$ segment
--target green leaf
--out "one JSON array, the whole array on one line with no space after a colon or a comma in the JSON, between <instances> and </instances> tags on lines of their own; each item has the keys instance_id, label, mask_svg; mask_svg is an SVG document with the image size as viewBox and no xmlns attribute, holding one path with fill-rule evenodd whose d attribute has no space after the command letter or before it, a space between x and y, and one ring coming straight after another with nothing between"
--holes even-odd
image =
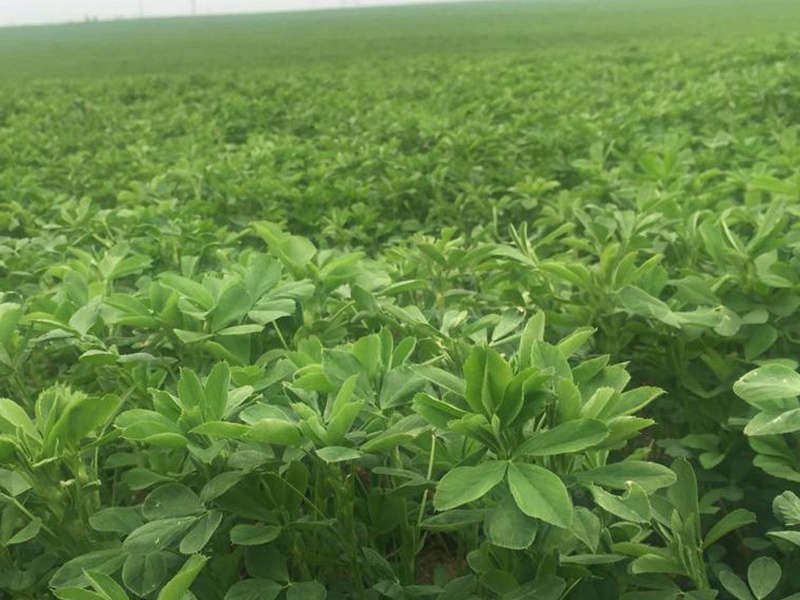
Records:
<instances>
[{"instance_id":1,"label":"green leaf","mask_svg":"<svg viewBox=\"0 0 800 600\"><path fill-rule=\"evenodd\" d=\"M215 332L215 336L229 337L233 337L251 335L260 333L264 330L264 326L260 324L243 324L245 325L230 326Z\"/></svg>"},{"instance_id":2,"label":"green leaf","mask_svg":"<svg viewBox=\"0 0 800 600\"><path fill-rule=\"evenodd\" d=\"M180 329L174 329L175 336L182 342L187 345L201 342L206 340L210 340L213 336L212 334Z\"/></svg>"},{"instance_id":3,"label":"green leaf","mask_svg":"<svg viewBox=\"0 0 800 600\"><path fill-rule=\"evenodd\" d=\"M222 511L215 510L209 512L204 515L197 521L183 538L180 543L179 550L182 554L195 554L200 552L206 545L220 524L222 520L223 515Z\"/></svg>"},{"instance_id":4,"label":"green leaf","mask_svg":"<svg viewBox=\"0 0 800 600\"><path fill-rule=\"evenodd\" d=\"M421 522L421 527L434 531L448 532L457 531L484 521L485 512L483 510L469 509L455 509L431 516Z\"/></svg>"},{"instance_id":5,"label":"green leaf","mask_svg":"<svg viewBox=\"0 0 800 600\"><path fill-rule=\"evenodd\" d=\"M605 415L609 417L618 416L626 416L638 412L657 398L665 393L663 389L645 386L636 388L622 393L617 401L614 405L611 414Z\"/></svg>"},{"instance_id":6,"label":"green leaf","mask_svg":"<svg viewBox=\"0 0 800 600\"><path fill-rule=\"evenodd\" d=\"M328 443L333 444L337 444L342 442L349 431L353 423L361 412L363 402L359 401L355 401L343 406L342 405L332 417L328 425Z\"/></svg>"},{"instance_id":7,"label":"green leaf","mask_svg":"<svg viewBox=\"0 0 800 600\"><path fill-rule=\"evenodd\" d=\"M791 461L784 456L780 457L769 456L760 454L753 459L753 464L767 473L773 476L795 482L800 482L800 472L794 466L794 461ZM765 438L751 438L752 440Z\"/></svg>"},{"instance_id":8,"label":"green leaf","mask_svg":"<svg viewBox=\"0 0 800 600\"><path fill-rule=\"evenodd\" d=\"M11 461L12 461L17 451L21 448L18 440L7 434L0 434L0 464L6 464ZM0 487L2 487L1 483Z\"/></svg>"},{"instance_id":9,"label":"green leaf","mask_svg":"<svg viewBox=\"0 0 800 600\"><path fill-rule=\"evenodd\" d=\"M784 411L766 411L758 414L749 421L744 429L744 433L749 436L761 436L785 434L800 431L800 408Z\"/></svg>"},{"instance_id":10,"label":"green leaf","mask_svg":"<svg viewBox=\"0 0 800 600\"><path fill-rule=\"evenodd\" d=\"M464 365L465 393L465 398L474 414L493 415L497 407L502 401L506 387L513 377L513 372L508 364L498 352L490 348L475 346L471 351Z\"/></svg>"},{"instance_id":11,"label":"green leaf","mask_svg":"<svg viewBox=\"0 0 800 600\"><path fill-rule=\"evenodd\" d=\"M626 489L628 481L633 481L643 488L647 494L671 485L677 480L676 474L663 465L640 461L630 460L612 464L586 471L574 473L574 477L581 483L601 485L616 489Z\"/></svg>"},{"instance_id":12,"label":"green leaf","mask_svg":"<svg viewBox=\"0 0 800 600\"><path fill-rule=\"evenodd\" d=\"M800 395L800 375L786 366L779 364L769 364L754 370L746 374L734 383L733 390L739 397L759 408L764 408L763 403L788 398L792 398Z\"/></svg>"},{"instance_id":13,"label":"green leaf","mask_svg":"<svg viewBox=\"0 0 800 600\"><path fill-rule=\"evenodd\" d=\"M613 415L615 406L620 396L615 388L608 386L603 386L596 389L586 402L581 409L581 413L584 417L597 418Z\"/></svg>"},{"instance_id":14,"label":"green leaf","mask_svg":"<svg viewBox=\"0 0 800 600\"><path fill-rule=\"evenodd\" d=\"M219 474L207 482L202 489L200 496L202 502L206 503L220 496L228 491L238 484L247 474L245 471L232 471Z\"/></svg>"},{"instance_id":15,"label":"green leaf","mask_svg":"<svg viewBox=\"0 0 800 600\"><path fill-rule=\"evenodd\" d=\"M111 507L100 510L89 517L89 524L95 531L116 533L126 535L130 533L143 524L141 513L138 507Z\"/></svg>"},{"instance_id":16,"label":"green leaf","mask_svg":"<svg viewBox=\"0 0 800 600\"><path fill-rule=\"evenodd\" d=\"M249 432L251 428L243 424L224 421L209 421L191 429L190 433L207 436L211 438L226 439L239 439L245 436Z\"/></svg>"},{"instance_id":17,"label":"green leaf","mask_svg":"<svg viewBox=\"0 0 800 600\"><path fill-rule=\"evenodd\" d=\"M151 487L155 484L161 482L171 482L170 478L145 468L134 467L123 474L122 479L126 486L134 491L144 490Z\"/></svg>"},{"instance_id":18,"label":"green leaf","mask_svg":"<svg viewBox=\"0 0 800 600\"><path fill-rule=\"evenodd\" d=\"M413 371L425 379L438 386L454 393L458 396L463 397L465 393L465 385L464 380L449 372L430 365L416 365L411 367Z\"/></svg>"},{"instance_id":19,"label":"green leaf","mask_svg":"<svg viewBox=\"0 0 800 600\"><path fill-rule=\"evenodd\" d=\"M772 506L774 515L786 526L793 526L800 525L800 499L793 491L786 491L774 498Z\"/></svg>"},{"instance_id":20,"label":"green leaf","mask_svg":"<svg viewBox=\"0 0 800 600\"><path fill-rule=\"evenodd\" d=\"M571 357L578 350L592 337L596 330L590 327L583 327L577 329L568 336L559 341L555 346L564 357Z\"/></svg>"},{"instance_id":21,"label":"green leaf","mask_svg":"<svg viewBox=\"0 0 800 600\"><path fill-rule=\"evenodd\" d=\"M216 301L215 306L210 316L210 330L219 333L222 329L231 324L241 320L253 306L255 299L248 292L243 283L239 282L231 282L219 295Z\"/></svg>"},{"instance_id":22,"label":"green leaf","mask_svg":"<svg viewBox=\"0 0 800 600\"><path fill-rule=\"evenodd\" d=\"M433 503L436 510L441 511L448 510L479 499L485 495L504 478L508 463L497 461L490 461L476 466L457 467L445 474L438 484Z\"/></svg>"},{"instance_id":23,"label":"green leaf","mask_svg":"<svg viewBox=\"0 0 800 600\"><path fill-rule=\"evenodd\" d=\"M21 319L23 312L22 308L19 304L13 303L0 303L0 347L11 353L10 347L14 333Z\"/></svg>"},{"instance_id":24,"label":"green leaf","mask_svg":"<svg viewBox=\"0 0 800 600\"><path fill-rule=\"evenodd\" d=\"M369 380L373 380L383 369L382 344L381 337L376 334L371 334L360 338L351 344L350 349L352 355L360 364L363 368L363 372ZM388 341L387 351L390 351L391 341ZM391 357L385 356L387 362ZM342 385L347 384L345 380Z\"/></svg>"},{"instance_id":25,"label":"green leaf","mask_svg":"<svg viewBox=\"0 0 800 600\"><path fill-rule=\"evenodd\" d=\"M327 597L327 590L321 583L314 581L308 581L306 582L290 583L286 591L286 600L325 600Z\"/></svg>"},{"instance_id":26,"label":"green leaf","mask_svg":"<svg viewBox=\"0 0 800 600\"><path fill-rule=\"evenodd\" d=\"M82 394L74 394L70 403L58 425L58 434L61 443L77 444L92 432L106 425L108 421L122 403L122 398L115 395L106 395L98 398L86 396Z\"/></svg>"},{"instance_id":27,"label":"green leaf","mask_svg":"<svg viewBox=\"0 0 800 600\"><path fill-rule=\"evenodd\" d=\"M108 600L108 598L96 592L94 592L80 588L69 587L71 588L63 588L54 590L53 594L61 600Z\"/></svg>"},{"instance_id":28,"label":"green leaf","mask_svg":"<svg viewBox=\"0 0 800 600\"><path fill-rule=\"evenodd\" d=\"M318 456L328 463L332 463L356 460L362 457L362 453L357 450L356 449L338 446L331 446L316 450Z\"/></svg>"},{"instance_id":29,"label":"green leaf","mask_svg":"<svg viewBox=\"0 0 800 600\"><path fill-rule=\"evenodd\" d=\"M449 422L455 420L460 419L469 413L446 402L437 399L425 393L419 393L415 395L412 405L413 410L433 425L441 429L447 429Z\"/></svg>"},{"instance_id":30,"label":"green leaf","mask_svg":"<svg viewBox=\"0 0 800 600\"><path fill-rule=\"evenodd\" d=\"M478 441L482 446L496 450L498 447L496 438L493 427L484 415L476 414L472 414L455 421L451 421L448 425L448 430L459 433Z\"/></svg>"},{"instance_id":31,"label":"green leaf","mask_svg":"<svg viewBox=\"0 0 800 600\"><path fill-rule=\"evenodd\" d=\"M686 575L685 568L672 557L655 554L646 554L635 559L630 566L631 572L635 574L652 573L662 573L680 575Z\"/></svg>"},{"instance_id":32,"label":"green leaf","mask_svg":"<svg viewBox=\"0 0 800 600\"><path fill-rule=\"evenodd\" d=\"M254 441L293 447L300 447L302 440L300 432L294 423L282 419L274 418L266 418L258 421L252 425L250 430L243 438Z\"/></svg>"},{"instance_id":33,"label":"green leaf","mask_svg":"<svg viewBox=\"0 0 800 600\"><path fill-rule=\"evenodd\" d=\"M205 508L196 494L184 485L176 483L170 483L159 487L149 494L142 505L142 513L147 520L152 521L174 517L184 517L202 514Z\"/></svg>"},{"instance_id":34,"label":"green leaf","mask_svg":"<svg viewBox=\"0 0 800 600\"><path fill-rule=\"evenodd\" d=\"M520 586L516 577L510 571L503 569L489 567L481 575L481 581L483 585L495 594L502 595L520 590Z\"/></svg>"},{"instance_id":35,"label":"green leaf","mask_svg":"<svg viewBox=\"0 0 800 600\"><path fill-rule=\"evenodd\" d=\"M739 600L756 600L751 593L744 581L730 571L723 571L719 573L719 579L725 589L736 598Z\"/></svg>"},{"instance_id":36,"label":"green leaf","mask_svg":"<svg viewBox=\"0 0 800 600\"><path fill-rule=\"evenodd\" d=\"M643 429L652 426L655 422L654 420L630 416L618 416L605 422L609 432L608 437L595 449L614 450L624 447L626 442L634 437Z\"/></svg>"},{"instance_id":37,"label":"green leaf","mask_svg":"<svg viewBox=\"0 0 800 600\"><path fill-rule=\"evenodd\" d=\"M157 600L181 600L208 560L208 558L199 554L195 554L187 560L175 576L166 583L157 596Z\"/></svg>"},{"instance_id":38,"label":"green leaf","mask_svg":"<svg viewBox=\"0 0 800 600\"><path fill-rule=\"evenodd\" d=\"M18 429L32 440L41 440L41 437L36 427L22 407L14 401L4 398L0 398L0 433L6 433L16 435Z\"/></svg>"},{"instance_id":39,"label":"green leaf","mask_svg":"<svg viewBox=\"0 0 800 600\"><path fill-rule=\"evenodd\" d=\"M205 390L196 373L190 369L183 368L177 386L178 397L183 408L187 411L196 407L201 407L201 413L206 404L206 395Z\"/></svg>"},{"instance_id":40,"label":"green leaf","mask_svg":"<svg viewBox=\"0 0 800 600\"><path fill-rule=\"evenodd\" d=\"M80 355L79 359L82 363L92 365L111 365L117 363L119 355L113 352L108 352L97 350L89 350Z\"/></svg>"},{"instance_id":41,"label":"green leaf","mask_svg":"<svg viewBox=\"0 0 800 600\"><path fill-rule=\"evenodd\" d=\"M187 529L196 521L195 517L161 519L147 523L139 527L128 536L123 543L123 547L129 554L152 554L171 545L181 538Z\"/></svg>"},{"instance_id":42,"label":"green leaf","mask_svg":"<svg viewBox=\"0 0 800 600\"><path fill-rule=\"evenodd\" d=\"M245 568L249 576L259 578L262 582L265 580L287 584L291 579L289 573L288 556L287 558L277 545L263 545L245 548L244 553ZM334 524L333 520L329 520L323 527L328 528Z\"/></svg>"},{"instance_id":43,"label":"green leaf","mask_svg":"<svg viewBox=\"0 0 800 600\"><path fill-rule=\"evenodd\" d=\"M555 388L557 399L557 409L558 419L564 422L574 420L579 418L583 402L580 389L574 382L569 379L560 376L556 381Z\"/></svg>"},{"instance_id":44,"label":"green leaf","mask_svg":"<svg viewBox=\"0 0 800 600\"><path fill-rule=\"evenodd\" d=\"M643 488L632 481L628 481L626 492L621 496L617 496L595 486L589 488L596 503L606 511L624 520L636 523L648 523L652 517L652 508L648 495Z\"/></svg>"},{"instance_id":45,"label":"green leaf","mask_svg":"<svg viewBox=\"0 0 800 600\"><path fill-rule=\"evenodd\" d=\"M535 342L540 342L544 340L545 316L544 312L539 312L530 318L526 324L521 336L518 352L519 369L523 370L531 366L531 354L533 346Z\"/></svg>"},{"instance_id":46,"label":"green leaf","mask_svg":"<svg viewBox=\"0 0 800 600\"><path fill-rule=\"evenodd\" d=\"M230 538L232 543L243 546L253 546L265 544L273 541L278 538L282 530L280 526L274 525L246 525L242 524L232 527L230 534Z\"/></svg>"},{"instance_id":47,"label":"green leaf","mask_svg":"<svg viewBox=\"0 0 800 600\"><path fill-rule=\"evenodd\" d=\"M412 336L409 336L402 339L396 346L393 351L389 366L393 369L405 366L408 360L411 356L417 344L416 338Z\"/></svg>"},{"instance_id":48,"label":"green leaf","mask_svg":"<svg viewBox=\"0 0 800 600\"><path fill-rule=\"evenodd\" d=\"M693 545L697 546L700 542L700 513L698 499L698 488L695 474L689 462L684 458L680 458L672 464L671 468L677 477L677 481L667 489L667 497L678 512L681 518L685 521L694 515L696 529Z\"/></svg>"},{"instance_id":49,"label":"green leaf","mask_svg":"<svg viewBox=\"0 0 800 600\"><path fill-rule=\"evenodd\" d=\"M511 463L508 468L508 484L515 501L520 510L527 515L564 528L570 527L573 519L573 505L567 489L559 477L550 471L536 465Z\"/></svg>"},{"instance_id":50,"label":"green leaf","mask_svg":"<svg viewBox=\"0 0 800 600\"><path fill-rule=\"evenodd\" d=\"M95 591L102 594L106 600L128 600L128 597L123 588L112 578L108 575L99 571L88 571L84 574Z\"/></svg>"},{"instance_id":51,"label":"green leaf","mask_svg":"<svg viewBox=\"0 0 800 600\"><path fill-rule=\"evenodd\" d=\"M225 416L231 377L229 365L224 362L219 362L211 371L206 380L205 387L205 397L206 403L204 407L203 413L205 421L220 421Z\"/></svg>"},{"instance_id":52,"label":"green leaf","mask_svg":"<svg viewBox=\"0 0 800 600\"><path fill-rule=\"evenodd\" d=\"M773 559L769 557L763 556L755 559L750 565L747 572L748 582L752 591L758 600L761 600L770 594L777 586L780 581L782 573L780 565Z\"/></svg>"},{"instance_id":53,"label":"green leaf","mask_svg":"<svg viewBox=\"0 0 800 600\"><path fill-rule=\"evenodd\" d=\"M720 304L720 300L709 283L704 278L697 275L690 275L683 278L671 282L677 289L678 292L676 296L681 301L692 304L711 306L716 306Z\"/></svg>"},{"instance_id":54,"label":"green leaf","mask_svg":"<svg viewBox=\"0 0 800 600\"><path fill-rule=\"evenodd\" d=\"M531 367L516 374L506 387L502 401L497 407L496 416L503 427L509 427L513 425L525 406L525 399L527 395L543 388L549 388L552 377L550 373L539 371L536 367Z\"/></svg>"},{"instance_id":55,"label":"green leaf","mask_svg":"<svg viewBox=\"0 0 800 600\"><path fill-rule=\"evenodd\" d=\"M524 316L515 310L509 310L502 314L499 321L492 330L491 339L492 344L494 344L510 335L511 333L515 331L524 318Z\"/></svg>"},{"instance_id":56,"label":"green leaf","mask_svg":"<svg viewBox=\"0 0 800 600\"><path fill-rule=\"evenodd\" d=\"M683 600L717 600L718 594L718 590L696 590L692 591L688 591L683 594ZM665 600L660 598L659 600Z\"/></svg>"},{"instance_id":57,"label":"green leaf","mask_svg":"<svg viewBox=\"0 0 800 600\"><path fill-rule=\"evenodd\" d=\"M271 253L277 257L297 276L301 275L306 270L308 265L314 257L317 251L312 242L305 238L285 233L277 224L266 221L262 221L252 224L254 231L267 242Z\"/></svg>"},{"instance_id":58,"label":"green leaf","mask_svg":"<svg viewBox=\"0 0 800 600\"><path fill-rule=\"evenodd\" d=\"M353 398L360 376L358 373L347 378L341 385L338 391L331 408L331 419L335 419L342 409L349 405L353 402Z\"/></svg>"},{"instance_id":59,"label":"green leaf","mask_svg":"<svg viewBox=\"0 0 800 600\"><path fill-rule=\"evenodd\" d=\"M275 600L283 590L283 586L270 580L260 579L251 579L238 582L231 586L224 597L224 600Z\"/></svg>"},{"instance_id":60,"label":"green leaf","mask_svg":"<svg viewBox=\"0 0 800 600\"><path fill-rule=\"evenodd\" d=\"M214 298L210 291L204 286L187 278L171 273L163 273L160 277L161 281L168 287L176 291L205 311L211 310L215 304Z\"/></svg>"},{"instance_id":61,"label":"green leaf","mask_svg":"<svg viewBox=\"0 0 800 600\"><path fill-rule=\"evenodd\" d=\"M33 487L27 476L21 472L16 470L0 469L0 488L4 489L11 497L16 497L29 490Z\"/></svg>"},{"instance_id":62,"label":"green leaf","mask_svg":"<svg viewBox=\"0 0 800 600\"><path fill-rule=\"evenodd\" d=\"M580 554L560 555L559 560L561 565L580 565L584 566L597 565L608 565L625 560L625 557L615 554L593 553L589 554Z\"/></svg>"},{"instance_id":63,"label":"green leaf","mask_svg":"<svg viewBox=\"0 0 800 600\"><path fill-rule=\"evenodd\" d=\"M126 555L118 549L89 552L69 561L59 568L50 580L49 585L53 588L63 588L71 586L84 586L89 585L84 572L88 570L99 571L109 575L115 572L125 563Z\"/></svg>"},{"instance_id":64,"label":"green leaf","mask_svg":"<svg viewBox=\"0 0 800 600\"><path fill-rule=\"evenodd\" d=\"M562 378L572 381L573 373L567 360L555 346L545 342L538 341L532 345L531 360L532 366L536 367L541 370L553 369L555 381Z\"/></svg>"},{"instance_id":65,"label":"green leaf","mask_svg":"<svg viewBox=\"0 0 800 600\"><path fill-rule=\"evenodd\" d=\"M165 554L161 552L129 554L122 568L122 581L127 588L139 596L145 596L159 589L167 578L167 565Z\"/></svg>"},{"instance_id":66,"label":"green leaf","mask_svg":"<svg viewBox=\"0 0 800 600\"><path fill-rule=\"evenodd\" d=\"M369 440L361 444L360 449L361 453L371 453L382 452L393 449L406 444L414 439L413 435L406 433L394 433L384 432Z\"/></svg>"},{"instance_id":67,"label":"green leaf","mask_svg":"<svg viewBox=\"0 0 800 600\"><path fill-rule=\"evenodd\" d=\"M501 600L559 600L566 589L566 584L564 580L553 575L540 575L533 581L525 584L510 592L506 593L501 596Z\"/></svg>"},{"instance_id":68,"label":"green leaf","mask_svg":"<svg viewBox=\"0 0 800 600\"><path fill-rule=\"evenodd\" d=\"M34 519L28 523L5 543L8 546L20 544L27 542L35 538L41 530L42 524L39 519Z\"/></svg>"},{"instance_id":69,"label":"green leaf","mask_svg":"<svg viewBox=\"0 0 800 600\"><path fill-rule=\"evenodd\" d=\"M81 336L85 336L97 320L100 314L100 310L102 303L102 296L96 296L85 305L76 311L69 320L68 326L77 331Z\"/></svg>"},{"instance_id":70,"label":"green leaf","mask_svg":"<svg viewBox=\"0 0 800 600\"><path fill-rule=\"evenodd\" d=\"M776 531L772 532L767 532L767 535L781 539L800 547L800 531Z\"/></svg>"},{"instance_id":71,"label":"green leaf","mask_svg":"<svg viewBox=\"0 0 800 600\"><path fill-rule=\"evenodd\" d=\"M395 408L405 405L414 397L414 395L424 389L427 382L410 368L405 366L393 369L386 374L383 380L378 401L380 407L384 410Z\"/></svg>"},{"instance_id":72,"label":"green leaf","mask_svg":"<svg viewBox=\"0 0 800 600\"><path fill-rule=\"evenodd\" d=\"M677 315L672 311L668 305L640 288L628 284L617 292L620 307L631 314L646 317L650 317L676 328L680 327L680 321Z\"/></svg>"},{"instance_id":73,"label":"green leaf","mask_svg":"<svg viewBox=\"0 0 800 600\"><path fill-rule=\"evenodd\" d=\"M771 175L765 174L753 175L749 185L756 189L767 191L773 194L793 196L797 195L797 188L789 181L785 181Z\"/></svg>"},{"instance_id":74,"label":"green leaf","mask_svg":"<svg viewBox=\"0 0 800 600\"><path fill-rule=\"evenodd\" d=\"M538 521L524 514L517 506L512 496L508 495L489 512L484 524L485 533L489 542L500 547L516 550L524 550L532 544L538 531Z\"/></svg>"},{"instance_id":75,"label":"green leaf","mask_svg":"<svg viewBox=\"0 0 800 600\"><path fill-rule=\"evenodd\" d=\"M573 522L571 528L573 535L586 545L592 553L596 553L599 546L602 526L599 518L592 512L584 507L575 507Z\"/></svg>"},{"instance_id":76,"label":"green leaf","mask_svg":"<svg viewBox=\"0 0 800 600\"><path fill-rule=\"evenodd\" d=\"M757 327L752 335L748 337L744 347L746 361L752 361L761 355L774 345L778 338L778 331L770 325L765 324Z\"/></svg>"},{"instance_id":77,"label":"green leaf","mask_svg":"<svg viewBox=\"0 0 800 600\"><path fill-rule=\"evenodd\" d=\"M152 263L151 257L139 254L130 256L120 261L106 276L110 280L116 279L139 273L148 268Z\"/></svg>"},{"instance_id":78,"label":"green leaf","mask_svg":"<svg viewBox=\"0 0 800 600\"><path fill-rule=\"evenodd\" d=\"M710 528L705 537L703 543L703 549L707 548L728 533L752 523L756 522L756 516L754 512L739 508L727 514Z\"/></svg>"},{"instance_id":79,"label":"green leaf","mask_svg":"<svg viewBox=\"0 0 800 600\"><path fill-rule=\"evenodd\" d=\"M576 262L565 263L558 260L542 261L538 267L546 273L551 274L575 285L580 289L591 289L593 274L585 265Z\"/></svg>"},{"instance_id":80,"label":"green leaf","mask_svg":"<svg viewBox=\"0 0 800 600\"><path fill-rule=\"evenodd\" d=\"M719 322L714 328L714 332L723 337L732 337L740 330L741 321L737 314L725 307L719 307L721 308L715 309L719 316Z\"/></svg>"},{"instance_id":81,"label":"green leaf","mask_svg":"<svg viewBox=\"0 0 800 600\"><path fill-rule=\"evenodd\" d=\"M531 437L520 445L517 449L515 456L546 456L571 453L576 453L591 447L603 441L608 435L608 429L601 421L590 419L578 419L558 425L551 429L533 433Z\"/></svg>"},{"instance_id":82,"label":"green leaf","mask_svg":"<svg viewBox=\"0 0 800 600\"><path fill-rule=\"evenodd\" d=\"M165 416L153 411L141 409L133 409L124 412L118 416L115 422L116 426L122 430L122 436L127 439L135 441L173 448L184 448L188 442L178 425Z\"/></svg>"}]
</instances>

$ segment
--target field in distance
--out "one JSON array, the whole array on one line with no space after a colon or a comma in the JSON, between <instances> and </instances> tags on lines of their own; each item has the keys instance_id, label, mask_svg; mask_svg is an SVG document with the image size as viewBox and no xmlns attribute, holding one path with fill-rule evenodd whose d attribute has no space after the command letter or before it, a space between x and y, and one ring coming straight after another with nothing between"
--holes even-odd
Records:
<instances>
[{"instance_id":1,"label":"field in distance","mask_svg":"<svg viewBox=\"0 0 800 600\"><path fill-rule=\"evenodd\" d=\"M217 69L296 69L314 65L405 59L418 56L466 55L478 56L500 53L535 53L595 51L627 44L668 44L680 49L700 43L735 39L739 43L768 36L794 35L800 28L800 4L791 0L552 0L504 1L236 16L137 20L0 29L0 84L43 77L93 77L150 73L206 72Z\"/></svg>"}]
</instances>

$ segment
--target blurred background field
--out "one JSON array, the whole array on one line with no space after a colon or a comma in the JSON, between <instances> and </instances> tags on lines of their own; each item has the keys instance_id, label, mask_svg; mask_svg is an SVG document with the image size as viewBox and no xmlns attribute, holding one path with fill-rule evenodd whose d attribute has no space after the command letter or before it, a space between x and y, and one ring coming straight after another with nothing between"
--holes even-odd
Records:
<instances>
[{"instance_id":1,"label":"blurred background field","mask_svg":"<svg viewBox=\"0 0 800 600\"><path fill-rule=\"evenodd\" d=\"M726 44L733 48L767 37L795 36L800 28L800 5L792 0L549 0L503 1L220 17L176 18L9 28L0 29L0 85L45 77L65 78L177 73L259 69L285 70L390 60L401 61L419 57L438 59L448 55L477 57L512 53L524 55L553 53L599 52L633 44L650 48L667 45L679 52L698 44Z\"/></svg>"}]
</instances>

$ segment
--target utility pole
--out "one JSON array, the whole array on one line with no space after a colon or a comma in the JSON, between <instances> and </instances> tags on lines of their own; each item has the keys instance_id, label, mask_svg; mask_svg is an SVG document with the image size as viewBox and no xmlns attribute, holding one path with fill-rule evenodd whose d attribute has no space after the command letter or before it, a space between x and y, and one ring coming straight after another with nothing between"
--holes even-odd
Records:
<instances>
[{"instance_id":1,"label":"utility pole","mask_svg":"<svg viewBox=\"0 0 800 600\"><path fill-rule=\"evenodd\" d=\"M144 18L145 16L144 2L143 0L139 0L138 5L139 3L139 14L140 18Z\"/></svg>"},{"instance_id":2,"label":"utility pole","mask_svg":"<svg viewBox=\"0 0 800 600\"><path fill-rule=\"evenodd\" d=\"M197 0L192 0L191 3L191 12L192 16L196 16L197 14Z\"/></svg>"}]
</instances>

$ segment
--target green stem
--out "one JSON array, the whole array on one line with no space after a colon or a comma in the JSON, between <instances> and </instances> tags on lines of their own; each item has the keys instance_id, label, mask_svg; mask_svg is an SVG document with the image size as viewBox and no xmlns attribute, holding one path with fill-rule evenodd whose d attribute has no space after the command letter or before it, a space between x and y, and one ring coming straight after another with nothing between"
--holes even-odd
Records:
<instances>
[{"instance_id":1,"label":"green stem","mask_svg":"<svg viewBox=\"0 0 800 600\"><path fill-rule=\"evenodd\" d=\"M32 521L40 520L41 528L47 533L55 539L59 539L59 536L39 519L19 502L15 498L0 491L0 498L1 498L14 505L18 510Z\"/></svg>"},{"instance_id":2,"label":"green stem","mask_svg":"<svg viewBox=\"0 0 800 600\"><path fill-rule=\"evenodd\" d=\"M428 466L426 475L426 479L430 480L432 476L434 466L435 458L436 439L435 434L431 433L431 449L429 455ZM421 528L421 524L424 518L429 490L426 488L423 495L416 525L418 532Z\"/></svg>"},{"instance_id":3,"label":"green stem","mask_svg":"<svg viewBox=\"0 0 800 600\"><path fill-rule=\"evenodd\" d=\"M289 351L289 347L285 339L275 321L272 322L273 327L279 338L285 350Z\"/></svg>"},{"instance_id":4,"label":"green stem","mask_svg":"<svg viewBox=\"0 0 800 600\"><path fill-rule=\"evenodd\" d=\"M358 552L359 547L357 534L355 526L355 513L354 509L355 487L355 481L357 477L351 468L348 478L350 482L344 481L340 489L344 500L342 513L346 520L345 528L349 537L349 541L351 560L351 568L355 578L355 582L357 589L357 593L356 597L365 600L366 598L366 590L364 584L364 578Z\"/></svg>"}]
</instances>

